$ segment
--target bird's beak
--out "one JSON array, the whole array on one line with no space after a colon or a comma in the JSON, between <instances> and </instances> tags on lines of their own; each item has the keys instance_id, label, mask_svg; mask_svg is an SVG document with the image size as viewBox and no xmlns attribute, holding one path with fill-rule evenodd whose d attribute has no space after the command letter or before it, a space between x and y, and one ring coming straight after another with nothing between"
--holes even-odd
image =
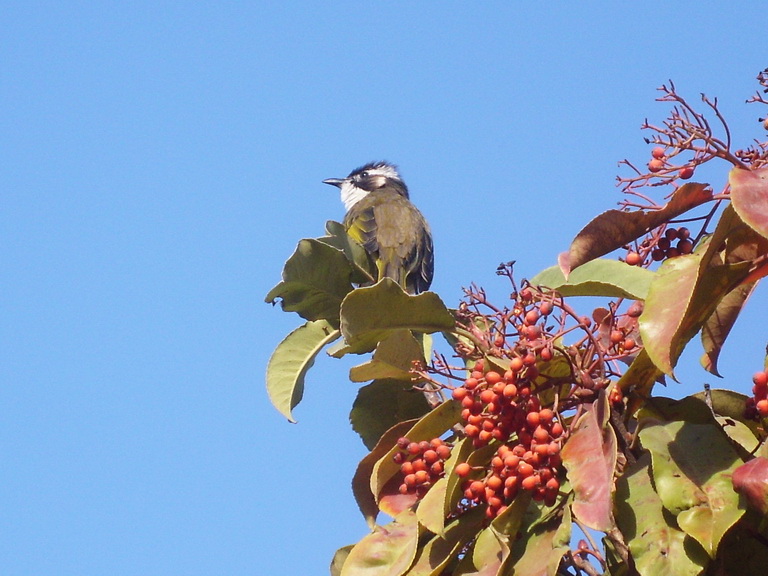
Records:
<instances>
[{"instance_id":1,"label":"bird's beak","mask_svg":"<svg viewBox=\"0 0 768 576\"><path fill-rule=\"evenodd\" d=\"M323 183L331 185L338 187L341 187L344 181L344 179L332 178L327 179L323 180Z\"/></svg>"}]
</instances>

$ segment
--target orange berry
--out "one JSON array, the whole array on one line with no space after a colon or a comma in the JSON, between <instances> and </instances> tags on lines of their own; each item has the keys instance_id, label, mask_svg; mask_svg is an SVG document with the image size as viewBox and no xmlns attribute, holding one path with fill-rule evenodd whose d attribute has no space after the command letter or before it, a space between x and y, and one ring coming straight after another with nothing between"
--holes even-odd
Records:
<instances>
[{"instance_id":1,"label":"orange berry","mask_svg":"<svg viewBox=\"0 0 768 576\"><path fill-rule=\"evenodd\" d=\"M454 400L461 401L468 396L468 392L467 388L463 387L456 387L452 392L452 397Z\"/></svg>"},{"instance_id":2,"label":"orange berry","mask_svg":"<svg viewBox=\"0 0 768 576\"><path fill-rule=\"evenodd\" d=\"M524 365L523 360L519 357L514 357L510 362L510 369L514 372L518 372L522 369Z\"/></svg>"},{"instance_id":3,"label":"orange berry","mask_svg":"<svg viewBox=\"0 0 768 576\"><path fill-rule=\"evenodd\" d=\"M476 426L471 424L467 424L464 428L464 430L465 434L469 437L476 437L480 434L480 429Z\"/></svg>"},{"instance_id":4,"label":"orange berry","mask_svg":"<svg viewBox=\"0 0 768 576\"><path fill-rule=\"evenodd\" d=\"M628 252L625 258L625 262L629 265L634 266L640 265L643 260L641 256L636 252Z\"/></svg>"},{"instance_id":5,"label":"orange berry","mask_svg":"<svg viewBox=\"0 0 768 576\"><path fill-rule=\"evenodd\" d=\"M487 383L491 385L496 384L496 383L501 381L502 377L498 372L494 371L490 371L484 375Z\"/></svg>"},{"instance_id":6,"label":"orange berry","mask_svg":"<svg viewBox=\"0 0 768 576\"><path fill-rule=\"evenodd\" d=\"M660 159L652 159L648 164L648 170L652 173L656 173L663 169L665 163Z\"/></svg>"},{"instance_id":7,"label":"orange berry","mask_svg":"<svg viewBox=\"0 0 768 576\"><path fill-rule=\"evenodd\" d=\"M694 168L690 166L686 166L681 169L679 173L679 177L682 179L686 180L691 178L694 174Z\"/></svg>"},{"instance_id":8,"label":"orange berry","mask_svg":"<svg viewBox=\"0 0 768 576\"><path fill-rule=\"evenodd\" d=\"M554 411L548 408L543 408L539 413L541 425L549 425L553 421L554 417Z\"/></svg>"},{"instance_id":9,"label":"orange berry","mask_svg":"<svg viewBox=\"0 0 768 576\"><path fill-rule=\"evenodd\" d=\"M503 484L503 480L497 475L491 475L486 481L487 487L493 489L491 490L497 491L502 488Z\"/></svg>"},{"instance_id":10,"label":"orange berry","mask_svg":"<svg viewBox=\"0 0 768 576\"><path fill-rule=\"evenodd\" d=\"M425 470L420 470L414 473L416 484L421 485L425 483L429 480L429 473Z\"/></svg>"},{"instance_id":11,"label":"orange berry","mask_svg":"<svg viewBox=\"0 0 768 576\"><path fill-rule=\"evenodd\" d=\"M517 396L517 387L513 384L510 383L505 386L502 392L503 398L512 399Z\"/></svg>"},{"instance_id":12,"label":"orange berry","mask_svg":"<svg viewBox=\"0 0 768 576\"><path fill-rule=\"evenodd\" d=\"M472 377L465 379L464 387L468 390L472 390L476 388L478 386L479 382L477 378Z\"/></svg>"},{"instance_id":13,"label":"orange berry","mask_svg":"<svg viewBox=\"0 0 768 576\"><path fill-rule=\"evenodd\" d=\"M467 477L471 471L471 467L467 462L463 462L456 465L454 469L455 474L461 478Z\"/></svg>"},{"instance_id":14,"label":"orange berry","mask_svg":"<svg viewBox=\"0 0 768 576\"><path fill-rule=\"evenodd\" d=\"M652 157L655 159L661 159L665 157L665 149L661 147L655 147L651 152Z\"/></svg>"},{"instance_id":15,"label":"orange berry","mask_svg":"<svg viewBox=\"0 0 768 576\"><path fill-rule=\"evenodd\" d=\"M430 449L424 452L423 457L424 461L428 464L432 464L436 462L440 458L435 450Z\"/></svg>"},{"instance_id":16,"label":"orange berry","mask_svg":"<svg viewBox=\"0 0 768 576\"><path fill-rule=\"evenodd\" d=\"M560 437L563 433L563 429L562 425L558 422L554 422L551 427L551 428L550 432L552 436L556 438Z\"/></svg>"},{"instance_id":17,"label":"orange berry","mask_svg":"<svg viewBox=\"0 0 768 576\"><path fill-rule=\"evenodd\" d=\"M533 439L538 443L545 443L549 441L549 432L544 427L540 425L534 430L533 435Z\"/></svg>"},{"instance_id":18,"label":"orange berry","mask_svg":"<svg viewBox=\"0 0 768 576\"><path fill-rule=\"evenodd\" d=\"M755 385L763 388L768 386L768 372L763 371L757 372L753 375L752 380Z\"/></svg>"},{"instance_id":19,"label":"orange berry","mask_svg":"<svg viewBox=\"0 0 768 576\"><path fill-rule=\"evenodd\" d=\"M535 475L530 476L526 477L522 480L521 485L522 488L527 491L531 491L535 489L539 486L540 481L539 477Z\"/></svg>"},{"instance_id":20,"label":"orange berry","mask_svg":"<svg viewBox=\"0 0 768 576\"><path fill-rule=\"evenodd\" d=\"M483 482L477 480L472 482L469 487L469 491L475 496L478 497L485 494L485 486Z\"/></svg>"},{"instance_id":21,"label":"orange berry","mask_svg":"<svg viewBox=\"0 0 768 576\"><path fill-rule=\"evenodd\" d=\"M512 470L516 470L520 462L520 457L516 455L512 454L508 454L504 459L504 465Z\"/></svg>"},{"instance_id":22,"label":"orange berry","mask_svg":"<svg viewBox=\"0 0 768 576\"><path fill-rule=\"evenodd\" d=\"M756 409L762 418L768 417L768 399L761 399L756 404Z\"/></svg>"},{"instance_id":23,"label":"orange berry","mask_svg":"<svg viewBox=\"0 0 768 576\"><path fill-rule=\"evenodd\" d=\"M533 474L534 470L533 466L524 461L520 462L517 468L518 475L523 478L531 476Z\"/></svg>"},{"instance_id":24,"label":"orange berry","mask_svg":"<svg viewBox=\"0 0 768 576\"><path fill-rule=\"evenodd\" d=\"M538 412L529 412L526 417L526 422L529 428L534 429L539 425L540 421L540 416Z\"/></svg>"}]
</instances>

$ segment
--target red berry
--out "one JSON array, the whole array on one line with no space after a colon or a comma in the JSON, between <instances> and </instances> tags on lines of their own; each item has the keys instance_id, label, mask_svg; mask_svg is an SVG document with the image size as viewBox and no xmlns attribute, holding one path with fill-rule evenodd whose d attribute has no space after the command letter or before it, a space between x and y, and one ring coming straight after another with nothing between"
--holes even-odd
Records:
<instances>
[{"instance_id":1,"label":"red berry","mask_svg":"<svg viewBox=\"0 0 768 576\"><path fill-rule=\"evenodd\" d=\"M643 303L639 301L635 301L627 310L626 314L630 317L635 318L639 317L642 313L644 308Z\"/></svg>"},{"instance_id":2,"label":"red berry","mask_svg":"<svg viewBox=\"0 0 768 576\"><path fill-rule=\"evenodd\" d=\"M463 462L456 465L454 469L455 474L461 478L465 478L471 473L471 467L467 462Z\"/></svg>"},{"instance_id":3,"label":"red berry","mask_svg":"<svg viewBox=\"0 0 768 576\"><path fill-rule=\"evenodd\" d=\"M689 179L693 176L694 172L694 168L690 166L686 166L681 169L679 173L680 178L685 180Z\"/></svg>"},{"instance_id":4,"label":"red berry","mask_svg":"<svg viewBox=\"0 0 768 576\"><path fill-rule=\"evenodd\" d=\"M631 338L627 338L623 340L622 346L625 351L629 351L635 348L636 344L636 342Z\"/></svg>"},{"instance_id":5,"label":"red berry","mask_svg":"<svg viewBox=\"0 0 768 576\"><path fill-rule=\"evenodd\" d=\"M442 460L446 460L450 457L451 453L451 449L448 445L442 444L435 449L438 455Z\"/></svg>"},{"instance_id":6,"label":"red berry","mask_svg":"<svg viewBox=\"0 0 768 576\"><path fill-rule=\"evenodd\" d=\"M551 360L553 356L552 350L549 348L544 348L539 351L539 356L542 360L546 362Z\"/></svg>"},{"instance_id":7,"label":"red berry","mask_svg":"<svg viewBox=\"0 0 768 576\"><path fill-rule=\"evenodd\" d=\"M399 448L403 450L407 449L410 443L409 439L405 437L399 437L396 443Z\"/></svg>"},{"instance_id":8,"label":"red berry","mask_svg":"<svg viewBox=\"0 0 768 576\"><path fill-rule=\"evenodd\" d=\"M493 385L501 381L502 377L498 372L494 371L490 371L485 374L485 379L488 384Z\"/></svg>"},{"instance_id":9,"label":"red berry","mask_svg":"<svg viewBox=\"0 0 768 576\"><path fill-rule=\"evenodd\" d=\"M640 265L643 261L641 255L636 252L629 252L626 257L625 260L628 265L635 266Z\"/></svg>"},{"instance_id":10,"label":"red berry","mask_svg":"<svg viewBox=\"0 0 768 576\"><path fill-rule=\"evenodd\" d=\"M762 387L760 388L768 387L768 372L762 371L761 372L757 372L753 375L752 380L755 386Z\"/></svg>"},{"instance_id":11,"label":"red berry","mask_svg":"<svg viewBox=\"0 0 768 576\"><path fill-rule=\"evenodd\" d=\"M478 379L472 377L465 379L464 387L468 390L474 390L478 385L479 384Z\"/></svg>"},{"instance_id":12,"label":"red berry","mask_svg":"<svg viewBox=\"0 0 768 576\"><path fill-rule=\"evenodd\" d=\"M761 417L768 417L768 399L764 399L756 402L756 407L757 411Z\"/></svg>"},{"instance_id":13,"label":"red berry","mask_svg":"<svg viewBox=\"0 0 768 576\"><path fill-rule=\"evenodd\" d=\"M663 161L659 159L652 159L648 164L648 169L650 173L656 173L663 169L664 165Z\"/></svg>"},{"instance_id":14,"label":"red berry","mask_svg":"<svg viewBox=\"0 0 768 576\"><path fill-rule=\"evenodd\" d=\"M693 242L689 239L684 239L679 241L676 248L680 254L690 254L693 250Z\"/></svg>"},{"instance_id":15,"label":"red berry","mask_svg":"<svg viewBox=\"0 0 768 576\"><path fill-rule=\"evenodd\" d=\"M485 404L487 404L493 401L496 395L493 391L494 390L486 389L481 392L480 397L481 402Z\"/></svg>"},{"instance_id":16,"label":"red berry","mask_svg":"<svg viewBox=\"0 0 768 576\"><path fill-rule=\"evenodd\" d=\"M554 417L554 412L548 408L544 408L539 412L540 420L543 425L549 425L553 421Z\"/></svg>"},{"instance_id":17,"label":"red berry","mask_svg":"<svg viewBox=\"0 0 768 576\"><path fill-rule=\"evenodd\" d=\"M652 157L655 159L660 159L664 158L665 154L665 149L661 147L655 147L651 152Z\"/></svg>"},{"instance_id":18,"label":"red berry","mask_svg":"<svg viewBox=\"0 0 768 576\"><path fill-rule=\"evenodd\" d=\"M458 401L460 401L464 399L468 395L468 391L467 388L463 387L456 387L452 392L452 398Z\"/></svg>"},{"instance_id":19,"label":"red berry","mask_svg":"<svg viewBox=\"0 0 768 576\"><path fill-rule=\"evenodd\" d=\"M514 372L519 372L524 366L523 360L519 357L514 357L510 362L510 369Z\"/></svg>"},{"instance_id":20,"label":"red berry","mask_svg":"<svg viewBox=\"0 0 768 576\"><path fill-rule=\"evenodd\" d=\"M407 450L410 454L415 455L416 455L420 454L422 450L418 442L412 442L408 444Z\"/></svg>"},{"instance_id":21,"label":"red berry","mask_svg":"<svg viewBox=\"0 0 768 576\"><path fill-rule=\"evenodd\" d=\"M480 434L480 429L476 426L471 424L467 424L464 429L465 434L469 437L476 437Z\"/></svg>"}]
</instances>

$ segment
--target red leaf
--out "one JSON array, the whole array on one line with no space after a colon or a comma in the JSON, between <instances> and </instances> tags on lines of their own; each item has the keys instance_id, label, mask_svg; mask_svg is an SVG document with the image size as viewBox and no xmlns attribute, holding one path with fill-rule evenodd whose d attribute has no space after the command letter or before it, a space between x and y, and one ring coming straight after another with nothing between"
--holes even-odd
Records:
<instances>
[{"instance_id":1,"label":"red leaf","mask_svg":"<svg viewBox=\"0 0 768 576\"><path fill-rule=\"evenodd\" d=\"M663 223L703 203L712 199L712 192L706 184L688 183L676 190L669 202L661 210L627 212L619 210L610 210L599 215L584 227L574 239L568 253L568 259L560 257L559 262L564 275L581 265L621 247Z\"/></svg>"},{"instance_id":2,"label":"red leaf","mask_svg":"<svg viewBox=\"0 0 768 576\"><path fill-rule=\"evenodd\" d=\"M603 394L579 419L562 451L563 462L575 494L575 499L572 505L573 514L588 527L600 531L608 531L613 527L612 504L613 479L617 456L617 443L615 434L610 426L605 426L607 415L607 401Z\"/></svg>"},{"instance_id":3,"label":"red leaf","mask_svg":"<svg viewBox=\"0 0 768 576\"><path fill-rule=\"evenodd\" d=\"M734 489L738 492L746 496L750 504L759 510L764 514L768 514L768 459L761 457L757 457L738 467L733 473L732 478Z\"/></svg>"},{"instance_id":4,"label":"red leaf","mask_svg":"<svg viewBox=\"0 0 768 576\"><path fill-rule=\"evenodd\" d=\"M731 188L731 199L734 208L743 221L762 236L768 238L768 168L762 168L755 170L747 170L739 168L733 168L728 176Z\"/></svg>"}]
</instances>

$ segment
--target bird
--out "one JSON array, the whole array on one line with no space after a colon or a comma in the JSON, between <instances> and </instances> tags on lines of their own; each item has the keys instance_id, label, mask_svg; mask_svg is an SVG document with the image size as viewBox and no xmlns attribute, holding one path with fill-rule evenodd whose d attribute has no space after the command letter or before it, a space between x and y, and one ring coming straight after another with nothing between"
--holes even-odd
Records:
<instances>
[{"instance_id":1,"label":"bird","mask_svg":"<svg viewBox=\"0 0 768 576\"><path fill-rule=\"evenodd\" d=\"M378 279L386 277L391 278L407 292L414 295L428 290L432 282L434 270L433 240L429 225L422 214L410 200L407 186L399 174L396 165L381 161L368 163L354 170L345 178L329 178L322 182L340 188L341 199L346 209L343 224L349 236L363 247L371 257L378 271Z\"/></svg>"}]
</instances>

